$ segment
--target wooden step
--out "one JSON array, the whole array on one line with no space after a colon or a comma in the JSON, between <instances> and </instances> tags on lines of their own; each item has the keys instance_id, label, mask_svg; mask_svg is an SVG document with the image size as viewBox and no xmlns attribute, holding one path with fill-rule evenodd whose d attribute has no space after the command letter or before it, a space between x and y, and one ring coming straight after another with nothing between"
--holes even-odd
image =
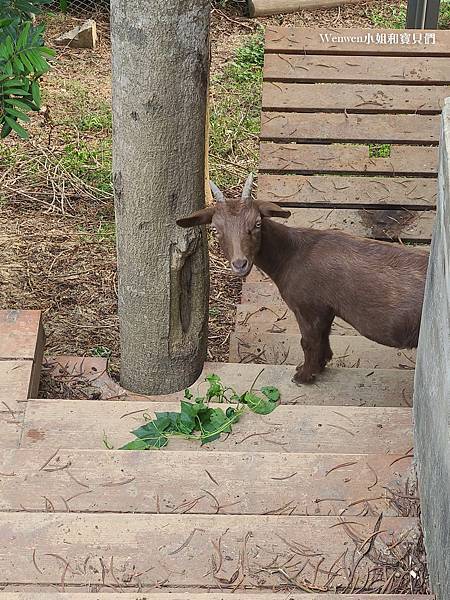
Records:
<instances>
[{"instance_id":1,"label":"wooden step","mask_svg":"<svg viewBox=\"0 0 450 600\"><path fill-rule=\"evenodd\" d=\"M389 60L382 56L356 56L350 58L346 56L310 56L302 54L280 54L271 53L265 55L264 74L264 81L307 83L351 83L389 84L430 86L431 85L448 85L449 80L448 71L448 60L440 57L429 57L421 56L420 61L420 68L418 68L418 59L414 57L399 57ZM404 115L395 115L396 119ZM396 122L401 124L401 118ZM386 124L391 124L387 119Z\"/></svg>"},{"instance_id":2,"label":"wooden step","mask_svg":"<svg viewBox=\"0 0 450 600\"><path fill-rule=\"evenodd\" d=\"M438 154L436 147L391 145L390 157L384 158L369 157L369 148L367 140L364 145L322 144L303 144L263 142L260 145L260 158L259 173L276 172L304 174L335 174L400 176L437 177Z\"/></svg>"},{"instance_id":3,"label":"wooden step","mask_svg":"<svg viewBox=\"0 0 450 600\"><path fill-rule=\"evenodd\" d=\"M399 208L404 207L413 210L434 208L436 202L437 188L436 180L429 178L406 178L402 177L382 178L377 178L357 176L327 175L280 175L260 174L258 180L258 200L274 202L284 206L310 208L344 208L348 209Z\"/></svg>"},{"instance_id":4,"label":"wooden step","mask_svg":"<svg viewBox=\"0 0 450 600\"><path fill-rule=\"evenodd\" d=\"M397 455L309 454L201 452L193 457L191 452L154 452L152 456L144 452L93 450L54 450L40 449L4 451L0 459L0 471L3 475L0 499L0 511L104 512L133 513L247 514L324 515L359 515L365 511L372 515L399 516L398 511L391 501L391 492L405 494L409 481L414 480L411 458Z\"/></svg>"},{"instance_id":5,"label":"wooden step","mask_svg":"<svg viewBox=\"0 0 450 600\"><path fill-rule=\"evenodd\" d=\"M292 227L301 227L321 230L336 229L352 235L385 241L429 242L431 238L434 219L435 215L434 211L412 211L404 209L393 210L365 209L356 210L352 209L329 208L290 208L291 217L280 221Z\"/></svg>"},{"instance_id":6,"label":"wooden step","mask_svg":"<svg viewBox=\"0 0 450 600\"><path fill-rule=\"evenodd\" d=\"M395 62L398 56L416 56L422 59L424 55L441 57L450 55L450 31L443 30L426 32L427 36L416 30L400 31L396 29L369 30L364 28L326 29L314 29L310 27L291 27L270 25L266 27L265 48L265 53L287 53L305 55L347 55L348 61L352 61L351 55L370 55L396 57L384 60ZM383 38L387 39L390 35L390 43L384 42Z\"/></svg>"},{"instance_id":7,"label":"wooden step","mask_svg":"<svg viewBox=\"0 0 450 600\"><path fill-rule=\"evenodd\" d=\"M87 593L71 592L67 593L51 592L47 593L37 592L0 592L0 600L229 600L229 592L211 593L207 592L201 593L184 592L175 590L170 593L160 593L152 591L143 597L142 592L126 593ZM359 594L338 594L310 593L306 594L290 592L288 598L280 598L280 594L263 593L233 593L233 600L377 600L373 595ZM434 600L434 596L416 595L398 595L378 595L379 600Z\"/></svg>"},{"instance_id":8,"label":"wooden step","mask_svg":"<svg viewBox=\"0 0 450 600\"><path fill-rule=\"evenodd\" d=\"M412 411L407 408L377 407L332 407L296 405L280 405L272 414L263 416L247 413L233 428L233 434L201 447L196 443L184 440L171 440L167 450L247 452L251 451L304 453L309 452L355 454L406 454L413 445L411 426ZM87 407L85 402L52 400L28 402L21 444L24 448L104 449L104 438L116 448L134 439L130 432L144 422L142 415L174 410L174 403L155 403L92 401ZM370 401L366 389L361 396L361 401ZM339 387L334 384L333 389L339 402ZM299 388L298 399L302 400L303 391ZM356 370L348 370L347 376L351 376Z\"/></svg>"},{"instance_id":9,"label":"wooden step","mask_svg":"<svg viewBox=\"0 0 450 600\"><path fill-rule=\"evenodd\" d=\"M372 113L400 113L439 114L442 110L445 98L450 96L450 86L419 86L332 83L304 83L300 85L293 83L270 82L266 80L263 84L262 109L267 111L323 112Z\"/></svg>"},{"instance_id":10,"label":"wooden step","mask_svg":"<svg viewBox=\"0 0 450 600\"><path fill-rule=\"evenodd\" d=\"M329 340L333 353L333 358L327 367L343 368L388 369L414 369L416 354L414 350L401 350L380 345L361 336L348 336L332 335ZM231 334L229 356L230 362L243 363L276 364L297 365L304 362L304 354L300 342L300 333L249 333L243 332Z\"/></svg>"},{"instance_id":11,"label":"wooden step","mask_svg":"<svg viewBox=\"0 0 450 600\"><path fill-rule=\"evenodd\" d=\"M11 386L9 402L10 408L15 409L18 402L25 400L29 396L37 395L39 383L44 347L44 335L41 316L41 312L37 310L0 310L0 363L6 362L0 365L0 399L7 402L8 398L2 398ZM20 369L21 374L11 373L13 369ZM22 368L18 365L23 362ZM20 384L17 388L18 380Z\"/></svg>"},{"instance_id":12,"label":"wooden step","mask_svg":"<svg viewBox=\"0 0 450 600\"><path fill-rule=\"evenodd\" d=\"M261 281L261 286L258 284L251 290L246 283L242 291L242 304L238 305L236 311L236 332L273 333L299 333L299 329L297 323L293 314L281 298L274 295L272 298L269 293L264 300L264 292L260 293L259 290L270 289L263 286ZM331 335L359 335L357 331L341 319L335 318L331 331ZM247 302L247 300L252 300L252 302Z\"/></svg>"},{"instance_id":13,"label":"wooden step","mask_svg":"<svg viewBox=\"0 0 450 600\"><path fill-rule=\"evenodd\" d=\"M243 584L247 591L264 589L270 591L276 586L289 584L284 577L293 578L299 584L325 591L336 587L350 590L352 585L365 583L366 591L379 591L386 579L395 573L396 567L386 567L381 583L379 575L373 572L373 562L367 554L352 563L352 553L373 538L372 552L382 558L394 545L401 555L420 537L417 518L386 517L381 521L377 535L377 517L334 517L187 515L141 515L50 513L21 513L0 513L0 529L4 537L0 552L1 584L39 584L64 586L107 585L113 589L123 586L153 586L197 588L234 588ZM344 565L353 565L354 575L350 577ZM300 576L299 564L304 565Z\"/></svg>"}]
</instances>

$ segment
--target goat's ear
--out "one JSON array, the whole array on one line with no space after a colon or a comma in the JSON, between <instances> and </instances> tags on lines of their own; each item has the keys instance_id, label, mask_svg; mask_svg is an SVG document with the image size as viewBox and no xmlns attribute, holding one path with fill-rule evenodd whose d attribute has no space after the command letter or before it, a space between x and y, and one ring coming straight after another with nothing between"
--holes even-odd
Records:
<instances>
[{"instance_id":1,"label":"goat's ear","mask_svg":"<svg viewBox=\"0 0 450 600\"><path fill-rule=\"evenodd\" d=\"M260 213L264 217L271 217L288 218L291 216L291 212L283 209L277 205L277 204L265 201L256 201L255 203Z\"/></svg>"},{"instance_id":2,"label":"goat's ear","mask_svg":"<svg viewBox=\"0 0 450 600\"><path fill-rule=\"evenodd\" d=\"M210 224L215 211L215 207L209 207L204 209L203 209L196 212L187 217L179 219L176 222L178 226L185 228L193 227L193 226L206 224Z\"/></svg>"}]
</instances>

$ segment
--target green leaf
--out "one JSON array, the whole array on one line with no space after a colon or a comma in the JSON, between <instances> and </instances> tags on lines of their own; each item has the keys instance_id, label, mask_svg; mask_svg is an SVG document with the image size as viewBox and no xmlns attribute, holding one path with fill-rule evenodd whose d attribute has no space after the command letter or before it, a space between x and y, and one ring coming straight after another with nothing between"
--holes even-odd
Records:
<instances>
[{"instance_id":1,"label":"green leaf","mask_svg":"<svg viewBox=\"0 0 450 600\"><path fill-rule=\"evenodd\" d=\"M14 117L20 119L25 122L29 122L30 118L25 114L10 107L5 108L5 113L9 116Z\"/></svg>"},{"instance_id":2,"label":"green leaf","mask_svg":"<svg viewBox=\"0 0 450 600\"><path fill-rule=\"evenodd\" d=\"M278 388L271 386L266 386L260 389L261 393L265 395L267 398L273 402L277 402L280 398L280 393L278 389Z\"/></svg>"},{"instance_id":3,"label":"green leaf","mask_svg":"<svg viewBox=\"0 0 450 600\"><path fill-rule=\"evenodd\" d=\"M0 135L0 139L4 139L5 138L9 135L12 130L12 128L7 124L9 123L4 122L3 125Z\"/></svg>"},{"instance_id":4,"label":"green leaf","mask_svg":"<svg viewBox=\"0 0 450 600\"><path fill-rule=\"evenodd\" d=\"M192 399L193 397L193 395L189 389L187 387L184 392L184 397L188 400Z\"/></svg>"},{"instance_id":5,"label":"green leaf","mask_svg":"<svg viewBox=\"0 0 450 600\"><path fill-rule=\"evenodd\" d=\"M4 90L9 94L11 94L23 96L27 96L28 94L28 88L27 90L16 88L8 88Z\"/></svg>"},{"instance_id":6,"label":"green leaf","mask_svg":"<svg viewBox=\"0 0 450 600\"><path fill-rule=\"evenodd\" d=\"M5 120L6 122L11 128L13 130L18 134L20 138L25 140L29 138L29 135L27 131L19 124L13 119L7 116L5 116Z\"/></svg>"},{"instance_id":7,"label":"green leaf","mask_svg":"<svg viewBox=\"0 0 450 600\"><path fill-rule=\"evenodd\" d=\"M23 110L28 111L35 108L32 102L22 98L23 99L11 98L5 98L4 100L5 104L7 104Z\"/></svg>"},{"instance_id":8,"label":"green leaf","mask_svg":"<svg viewBox=\"0 0 450 600\"><path fill-rule=\"evenodd\" d=\"M217 397L220 401L223 399L223 393L224 389L223 385L219 376L214 374L206 376L205 380L209 383L209 387L206 393L207 400L210 400Z\"/></svg>"},{"instance_id":9,"label":"green leaf","mask_svg":"<svg viewBox=\"0 0 450 600\"><path fill-rule=\"evenodd\" d=\"M163 427L165 422L158 420L158 427L154 421L148 422L147 424L131 432L135 435L135 436L142 440L146 441L149 447L160 448L166 446L168 442L168 438L164 435L163 431L164 431ZM170 421L167 417L166 427L170 426Z\"/></svg>"},{"instance_id":10,"label":"green leaf","mask_svg":"<svg viewBox=\"0 0 450 600\"><path fill-rule=\"evenodd\" d=\"M151 448L151 446L145 441L140 439L136 439L119 448L121 450L147 450Z\"/></svg>"},{"instance_id":11,"label":"green leaf","mask_svg":"<svg viewBox=\"0 0 450 600\"><path fill-rule=\"evenodd\" d=\"M261 398L252 392L247 392L242 400L243 403L247 405L252 412L265 415L270 414L276 407L278 405L267 398Z\"/></svg>"}]
</instances>

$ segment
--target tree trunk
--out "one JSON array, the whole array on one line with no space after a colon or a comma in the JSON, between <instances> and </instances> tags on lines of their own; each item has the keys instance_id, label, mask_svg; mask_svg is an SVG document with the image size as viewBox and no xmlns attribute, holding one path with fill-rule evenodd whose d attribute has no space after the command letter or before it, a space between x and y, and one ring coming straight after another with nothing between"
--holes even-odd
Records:
<instances>
[{"instance_id":1,"label":"tree trunk","mask_svg":"<svg viewBox=\"0 0 450 600\"><path fill-rule=\"evenodd\" d=\"M209 61L209 0L111 0L111 21L113 76L113 174L117 231L119 316L121 333L121 383L126 388L139 393L154 394L171 393L192 384L201 372L206 355L209 283L207 237L204 229L180 229L174 220L204 206L205 197L205 132Z\"/></svg>"}]
</instances>

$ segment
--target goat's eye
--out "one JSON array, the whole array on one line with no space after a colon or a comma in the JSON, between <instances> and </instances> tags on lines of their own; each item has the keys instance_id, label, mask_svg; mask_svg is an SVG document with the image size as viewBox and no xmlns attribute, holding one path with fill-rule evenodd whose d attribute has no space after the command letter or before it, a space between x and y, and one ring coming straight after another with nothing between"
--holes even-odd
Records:
<instances>
[{"instance_id":1,"label":"goat's eye","mask_svg":"<svg viewBox=\"0 0 450 600\"><path fill-rule=\"evenodd\" d=\"M256 221L255 226L255 228L261 228L261 220L257 220L259 221Z\"/></svg>"},{"instance_id":2,"label":"goat's eye","mask_svg":"<svg viewBox=\"0 0 450 600\"><path fill-rule=\"evenodd\" d=\"M213 226L212 228L211 226L211 231L215 234L217 234L217 228Z\"/></svg>"}]
</instances>

